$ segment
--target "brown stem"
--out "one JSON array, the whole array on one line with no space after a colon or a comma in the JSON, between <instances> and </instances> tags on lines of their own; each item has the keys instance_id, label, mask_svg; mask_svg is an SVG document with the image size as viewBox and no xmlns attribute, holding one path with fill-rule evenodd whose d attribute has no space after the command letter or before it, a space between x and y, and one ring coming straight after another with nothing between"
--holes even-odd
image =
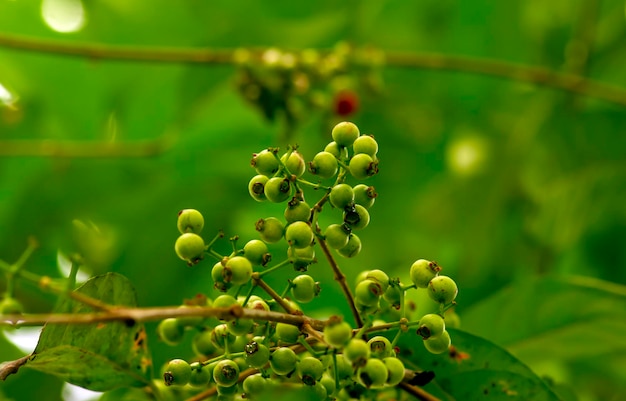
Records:
<instances>
[{"instance_id":1,"label":"brown stem","mask_svg":"<svg viewBox=\"0 0 626 401\"><path fill-rule=\"evenodd\" d=\"M363 322L357 309L350 289L347 284L345 276L337 264L324 239L319 236L318 235L317 240L329 263L334 273L334 278L340 285L349 305L355 320L357 327L359 328L363 326ZM316 226L316 231L321 233L320 227Z\"/></svg>"},{"instance_id":2,"label":"brown stem","mask_svg":"<svg viewBox=\"0 0 626 401\"><path fill-rule=\"evenodd\" d=\"M400 388L417 398L418 400L425 401L441 401L440 399L432 395L426 391L416 386L414 386L404 382L401 382L399 385Z\"/></svg>"},{"instance_id":3,"label":"brown stem","mask_svg":"<svg viewBox=\"0 0 626 401\"><path fill-rule=\"evenodd\" d=\"M5 363L0 364L0 380L4 382L9 375L17 373L20 367L27 363L31 355L27 355L23 357L13 361L3 362Z\"/></svg>"},{"instance_id":4,"label":"brown stem","mask_svg":"<svg viewBox=\"0 0 626 401\"><path fill-rule=\"evenodd\" d=\"M254 273L252 278L254 282L254 284L259 286L283 308L287 313L291 314L295 314L295 309L291 307L288 302L287 302L277 293L265 282L261 279L259 273Z\"/></svg>"}]
</instances>

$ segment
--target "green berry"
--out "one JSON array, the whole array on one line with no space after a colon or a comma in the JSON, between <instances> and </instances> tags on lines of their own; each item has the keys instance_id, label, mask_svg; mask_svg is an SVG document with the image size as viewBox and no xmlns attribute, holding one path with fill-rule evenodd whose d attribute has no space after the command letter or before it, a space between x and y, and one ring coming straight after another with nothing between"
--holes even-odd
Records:
<instances>
[{"instance_id":1,"label":"green berry","mask_svg":"<svg viewBox=\"0 0 626 401\"><path fill-rule=\"evenodd\" d=\"M242 385L245 396L246 394L246 399L255 399L261 393L265 391L267 384L267 379L263 377L262 373L257 373L246 377L243 382Z\"/></svg>"},{"instance_id":2,"label":"green berry","mask_svg":"<svg viewBox=\"0 0 626 401\"><path fill-rule=\"evenodd\" d=\"M430 261L423 259L419 259L413 263L410 269L410 278L414 285L415 285L419 288L427 288L430 281L438 274L441 269L435 261Z\"/></svg>"},{"instance_id":3,"label":"green berry","mask_svg":"<svg viewBox=\"0 0 626 401\"><path fill-rule=\"evenodd\" d=\"M236 383L234 385L228 386L224 386L217 384L216 386L216 390L218 394L217 398L216 396L216 401L220 401L225 400L234 401L234 396L238 393L239 389Z\"/></svg>"},{"instance_id":4,"label":"green berry","mask_svg":"<svg viewBox=\"0 0 626 401\"><path fill-rule=\"evenodd\" d=\"M387 357L382 360L386 367L388 372L387 386L395 387L404 379L405 369L404 365L401 360L395 357Z\"/></svg>"},{"instance_id":5,"label":"green berry","mask_svg":"<svg viewBox=\"0 0 626 401\"><path fill-rule=\"evenodd\" d=\"M295 277L292 281L291 293L293 297L297 302L306 303L312 301L314 297L318 295L320 291L319 283L315 282L313 278L309 275L303 274Z\"/></svg>"},{"instance_id":6,"label":"green berry","mask_svg":"<svg viewBox=\"0 0 626 401\"><path fill-rule=\"evenodd\" d=\"M351 258L359 254L362 246L360 238L354 233L350 233L347 245L342 248L338 249L339 254L347 258Z\"/></svg>"},{"instance_id":7,"label":"green berry","mask_svg":"<svg viewBox=\"0 0 626 401\"><path fill-rule=\"evenodd\" d=\"M370 353L371 357L381 359L392 356L393 354L393 350L390 341L386 337L382 336L376 336L368 340L368 344L370 349Z\"/></svg>"},{"instance_id":8,"label":"green berry","mask_svg":"<svg viewBox=\"0 0 626 401\"><path fill-rule=\"evenodd\" d=\"M166 366L163 376L166 386L177 385L184 385L190 382L191 374L191 368L188 362L184 360L180 359L174 359L169 362Z\"/></svg>"},{"instance_id":9,"label":"green berry","mask_svg":"<svg viewBox=\"0 0 626 401\"><path fill-rule=\"evenodd\" d=\"M233 284L234 285L241 285L245 284L250 280L253 270L251 262L246 258L242 256L235 256L229 258L224 267L224 273L225 281Z\"/></svg>"},{"instance_id":10,"label":"green berry","mask_svg":"<svg viewBox=\"0 0 626 401\"><path fill-rule=\"evenodd\" d=\"M228 387L235 385L238 381L240 369L237 363L229 359L225 359L218 362L213 371L213 378L216 384L221 386Z\"/></svg>"},{"instance_id":11,"label":"green berry","mask_svg":"<svg viewBox=\"0 0 626 401\"><path fill-rule=\"evenodd\" d=\"M364 184L359 184L353 187L354 197L354 202L357 204L369 209L371 207L372 207L378 194L373 186L368 186Z\"/></svg>"},{"instance_id":12,"label":"green berry","mask_svg":"<svg viewBox=\"0 0 626 401\"><path fill-rule=\"evenodd\" d=\"M358 369L357 374L357 378L360 383L367 388L380 388L384 386L388 379L388 371L383 361L372 358L373 359L368 359L365 365Z\"/></svg>"},{"instance_id":13,"label":"green berry","mask_svg":"<svg viewBox=\"0 0 626 401\"><path fill-rule=\"evenodd\" d=\"M278 171L279 167L279 163L274 154L274 153L267 149L257 154L253 154L251 161L251 165L256 169L257 173L263 175L267 176L271 176Z\"/></svg>"},{"instance_id":14,"label":"green berry","mask_svg":"<svg viewBox=\"0 0 626 401\"><path fill-rule=\"evenodd\" d=\"M227 276L224 271L225 267L225 263L217 262L212 268L211 272L211 276L213 280L215 288L220 291L225 292L229 290L232 285L230 281L226 281Z\"/></svg>"},{"instance_id":15,"label":"green berry","mask_svg":"<svg viewBox=\"0 0 626 401\"><path fill-rule=\"evenodd\" d=\"M329 178L334 177L338 170L338 164L337 159L334 154L324 151L316 154L313 159L309 164L309 169L311 173L319 176L322 178Z\"/></svg>"},{"instance_id":16,"label":"green berry","mask_svg":"<svg viewBox=\"0 0 626 401\"><path fill-rule=\"evenodd\" d=\"M366 154L372 157L376 156L378 149L378 144L374 137L370 135L361 135L354 141L353 145L353 149L355 154Z\"/></svg>"},{"instance_id":17,"label":"green berry","mask_svg":"<svg viewBox=\"0 0 626 401\"><path fill-rule=\"evenodd\" d=\"M328 322L323 331L324 335L324 339L326 343L335 348L341 348L349 341L352 336L352 327L346 322L337 317L331 317Z\"/></svg>"},{"instance_id":18,"label":"green berry","mask_svg":"<svg viewBox=\"0 0 626 401\"><path fill-rule=\"evenodd\" d=\"M355 300L359 302L362 305L369 306L373 306L377 305L380 299L383 294L382 286L376 281L369 279L361 281L356 287L355 292Z\"/></svg>"},{"instance_id":19,"label":"green berry","mask_svg":"<svg viewBox=\"0 0 626 401\"><path fill-rule=\"evenodd\" d=\"M184 233L176 239L175 247L175 251L179 258L185 261L190 265L198 263L203 257L205 246L204 240L198 235L194 233Z\"/></svg>"},{"instance_id":20,"label":"green berry","mask_svg":"<svg viewBox=\"0 0 626 401\"><path fill-rule=\"evenodd\" d=\"M392 286L390 285L384 293L382 298L390 304L396 309L400 309L401 305L401 301L402 291L398 286Z\"/></svg>"},{"instance_id":21,"label":"green berry","mask_svg":"<svg viewBox=\"0 0 626 401\"><path fill-rule=\"evenodd\" d=\"M272 352L270 359L270 365L273 371L276 375L283 376L287 375L294 371L296 367L298 359L295 353L292 349L285 347L281 347Z\"/></svg>"},{"instance_id":22,"label":"green berry","mask_svg":"<svg viewBox=\"0 0 626 401\"><path fill-rule=\"evenodd\" d=\"M191 372L189 384L194 387L203 387L208 385L212 377L212 371L207 367L202 365L198 362L194 362L190 364Z\"/></svg>"},{"instance_id":23,"label":"green berry","mask_svg":"<svg viewBox=\"0 0 626 401\"><path fill-rule=\"evenodd\" d=\"M444 352L448 351L451 344L451 339L449 334L445 329L440 335L436 336L432 336L427 339L423 341L425 348L430 352L434 354L440 354Z\"/></svg>"},{"instance_id":24,"label":"green berry","mask_svg":"<svg viewBox=\"0 0 626 401\"><path fill-rule=\"evenodd\" d=\"M310 385L304 384L301 392L300 393L303 399L309 401L323 401L327 400L327 393L326 389L320 382L316 382L314 385Z\"/></svg>"},{"instance_id":25,"label":"green berry","mask_svg":"<svg viewBox=\"0 0 626 401\"><path fill-rule=\"evenodd\" d=\"M288 152L281 157L281 160L285 165L291 174L296 175L297 178L303 175L306 169L305 162L303 156L299 152L294 150L291 153L287 159Z\"/></svg>"},{"instance_id":26,"label":"green berry","mask_svg":"<svg viewBox=\"0 0 626 401\"><path fill-rule=\"evenodd\" d=\"M322 363L319 359L312 357L304 357L298 362L297 367L297 374L301 379L304 384L311 386L315 385L321 378L324 371L324 367Z\"/></svg>"},{"instance_id":27,"label":"green berry","mask_svg":"<svg viewBox=\"0 0 626 401\"><path fill-rule=\"evenodd\" d=\"M267 200L265 193L265 186L270 179L265 175L256 175L249 181L248 188L250 196L257 201L261 202Z\"/></svg>"},{"instance_id":28,"label":"green berry","mask_svg":"<svg viewBox=\"0 0 626 401\"><path fill-rule=\"evenodd\" d=\"M214 354L218 349L215 345L211 340L212 334L212 330L204 330L195 334L192 341L192 349L196 354L204 356L208 356Z\"/></svg>"},{"instance_id":29,"label":"green berry","mask_svg":"<svg viewBox=\"0 0 626 401\"><path fill-rule=\"evenodd\" d=\"M333 141L332 141L325 146L324 151L329 153L335 157L337 159L341 157L341 149L337 142Z\"/></svg>"},{"instance_id":30,"label":"green berry","mask_svg":"<svg viewBox=\"0 0 626 401\"><path fill-rule=\"evenodd\" d=\"M276 324L276 334L278 338L282 343L287 344L294 344L298 342L298 338L300 337L301 333L300 329L296 326L286 323L280 322Z\"/></svg>"},{"instance_id":31,"label":"green berry","mask_svg":"<svg viewBox=\"0 0 626 401\"><path fill-rule=\"evenodd\" d=\"M332 138L339 146L346 147L352 146L355 140L359 137L360 133L358 127L354 124L350 122L342 122L334 126L332 130Z\"/></svg>"},{"instance_id":32,"label":"green berry","mask_svg":"<svg viewBox=\"0 0 626 401\"><path fill-rule=\"evenodd\" d=\"M341 183L343 184L338 184L333 187L329 195L329 200L332 205L337 208L343 210L354 202L354 193L352 188L349 184Z\"/></svg>"},{"instance_id":33,"label":"green berry","mask_svg":"<svg viewBox=\"0 0 626 401\"><path fill-rule=\"evenodd\" d=\"M234 305L238 304L237 299L231 295L227 294L222 294L215 298L213 302L212 306L216 308L228 308Z\"/></svg>"},{"instance_id":34,"label":"green berry","mask_svg":"<svg viewBox=\"0 0 626 401\"><path fill-rule=\"evenodd\" d=\"M291 195L291 191L292 187L291 182L288 178L278 177L274 177L269 179L264 188L264 193L267 199L272 202L276 203L280 203L286 201Z\"/></svg>"},{"instance_id":35,"label":"green berry","mask_svg":"<svg viewBox=\"0 0 626 401\"><path fill-rule=\"evenodd\" d=\"M325 387L326 391L327 394L330 395L334 393L336 389L336 385L334 377L332 377L327 373L325 373L320 380L320 383Z\"/></svg>"},{"instance_id":36,"label":"green berry","mask_svg":"<svg viewBox=\"0 0 626 401\"><path fill-rule=\"evenodd\" d=\"M272 217L267 218L258 220L255 225L256 230L260 233L262 240L268 243L274 243L279 241L283 236L284 230L284 226L282 222L276 218Z\"/></svg>"},{"instance_id":37,"label":"green berry","mask_svg":"<svg viewBox=\"0 0 626 401\"><path fill-rule=\"evenodd\" d=\"M238 338L229 332L227 324L220 324L215 327L211 332L211 341L217 348L225 350L227 343L229 347L233 345Z\"/></svg>"},{"instance_id":38,"label":"green berry","mask_svg":"<svg viewBox=\"0 0 626 401\"><path fill-rule=\"evenodd\" d=\"M351 363L354 368L357 368L365 365L370 356L370 350L369 346L365 340L358 338L352 338L344 348L343 353L344 357Z\"/></svg>"},{"instance_id":39,"label":"green berry","mask_svg":"<svg viewBox=\"0 0 626 401\"><path fill-rule=\"evenodd\" d=\"M204 219L201 213L194 209L182 209L178 214L177 227L181 234L192 232L190 233L200 234L204 226Z\"/></svg>"},{"instance_id":40,"label":"green berry","mask_svg":"<svg viewBox=\"0 0 626 401\"><path fill-rule=\"evenodd\" d=\"M384 293L388 289L389 285L389 278L387 274L383 271L378 269L374 269L367 272L365 278L368 279L372 280L376 282L380 285L383 292Z\"/></svg>"},{"instance_id":41,"label":"green berry","mask_svg":"<svg viewBox=\"0 0 626 401\"><path fill-rule=\"evenodd\" d=\"M352 176L358 180L362 180L372 176L378 173L378 161L374 159L367 154L363 153L359 153L354 155L351 159L349 165L349 170Z\"/></svg>"},{"instance_id":42,"label":"green berry","mask_svg":"<svg viewBox=\"0 0 626 401\"><path fill-rule=\"evenodd\" d=\"M358 300L356 300L355 305L356 308L360 315L373 315L377 313L380 309L380 303L378 300L376 303L368 305L361 304Z\"/></svg>"},{"instance_id":43,"label":"green berry","mask_svg":"<svg viewBox=\"0 0 626 401\"><path fill-rule=\"evenodd\" d=\"M418 328L417 333L425 340L433 336L439 336L445 329L445 324L444 320L440 315L436 314L426 314L420 319Z\"/></svg>"},{"instance_id":44,"label":"green berry","mask_svg":"<svg viewBox=\"0 0 626 401\"><path fill-rule=\"evenodd\" d=\"M167 318L161 321L160 321L157 327L157 333L159 338L164 342L169 345L175 345L179 344L182 340L184 336L184 326L180 325L178 319L174 318Z\"/></svg>"},{"instance_id":45,"label":"green berry","mask_svg":"<svg viewBox=\"0 0 626 401\"><path fill-rule=\"evenodd\" d=\"M263 368L267 364L269 360L270 354L269 348L263 344L255 341L252 341L245 346L244 349L245 354L244 354L246 363L251 367L259 369Z\"/></svg>"},{"instance_id":46,"label":"green berry","mask_svg":"<svg viewBox=\"0 0 626 401\"><path fill-rule=\"evenodd\" d=\"M299 249L309 247L313 241L314 237L313 232L309 223L302 221L297 221L290 224L286 227L285 234L285 238L290 246L294 247Z\"/></svg>"},{"instance_id":47,"label":"green berry","mask_svg":"<svg viewBox=\"0 0 626 401\"><path fill-rule=\"evenodd\" d=\"M309 265L316 262L315 255L315 251L313 246L307 246L309 247L302 248L288 247L288 256L292 261L295 271L307 271Z\"/></svg>"},{"instance_id":48,"label":"green berry","mask_svg":"<svg viewBox=\"0 0 626 401\"><path fill-rule=\"evenodd\" d=\"M358 204L354 204L354 205L347 207L344 212L344 223L352 229L361 229L366 228L370 221L370 217L369 213L366 208Z\"/></svg>"},{"instance_id":49,"label":"green berry","mask_svg":"<svg viewBox=\"0 0 626 401\"><path fill-rule=\"evenodd\" d=\"M251 332L253 328L254 322L252 319L240 318L230 320L226 323L228 328L229 332L235 336L243 336Z\"/></svg>"},{"instance_id":50,"label":"green berry","mask_svg":"<svg viewBox=\"0 0 626 401\"><path fill-rule=\"evenodd\" d=\"M0 303L0 315L21 315L23 312L23 306L21 302L14 298L9 296L5 296Z\"/></svg>"},{"instance_id":51,"label":"green berry","mask_svg":"<svg viewBox=\"0 0 626 401\"><path fill-rule=\"evenodd\" d=\"M458 288L454 280L447 276L439 275L431 280L428 285L428 293L431 299L442 304L448 304L452 302L456 297L458 293Z\"/></svg>"},{"instance_id":52,"label":"green berry","mask_svg":"<svg viewBox=\"0 0 626 401\"><path fill-rule=\"evenodd\" d=\"M349 236L351 229L344 224L332 224L327 227L324 233L325 240L328 245L329 246L334 249L340 249L344 247L348 244Z\"/></svg>"},{"instance_id":53,"label":"green berry","mask_svg":"<svg viewBox=\"0 0 626 401\"><path fill-rule=\"evenodd\" d=\"M249 241L245 244L243 250L244 252L243 256L250 261L253 265L260 266L265 266L271 259L271 254L269 253L267 245L263 241L254 239Z\"/></svg>"},{"instance_id":54,"label":"green berry","mask_svg":"<svg viewBox=\"0 0 626 401\"><path fill-rule=\"evenodd\" d=\"M284 213L284 217L288 224L293 223L297 221L308 221L311 213L311 208L305 201L301 201L294 197L289 201Z\"/></svg>"}]
</instances>

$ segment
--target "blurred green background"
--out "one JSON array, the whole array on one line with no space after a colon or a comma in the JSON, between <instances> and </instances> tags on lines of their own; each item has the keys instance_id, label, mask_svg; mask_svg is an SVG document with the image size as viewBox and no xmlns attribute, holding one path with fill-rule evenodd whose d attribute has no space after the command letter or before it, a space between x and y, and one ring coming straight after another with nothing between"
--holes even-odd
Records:
<instances>
[{"instance_id":1,"label":"blurred green background","mask_svg":"<svg viewBox=\"0 0 626 401\"><path fill-rule=\"evenodd\" d=\"M506 347L539 374L548 376L570 400L620 400L626 396L626 146L626 106L517 81L453 71L384 67L380 70L381 93L358 92L361 106L349 119L379 141L380 174L368 180L379 191L370 226L360 234L364 247L358 258L339 260L350 278L363 269L378 268L406 279L411 262L419 258L436 259L459 284L458 308L464 329ZM141 306L175 305L199 292L211 293L210 260L190 269L175 256L176 214L181 208L196 208L204 214L206 240L220 229L246 240L257 237L253 223L260 218L282 214L283 206L256 202L247 195L247 183L255 171L248 165L252 154L270 146L286 146L283 121L269 121L236 91L236 68L230 65L141 62L73 57L0 47L0 258L11 263L23 252L28 236L35 236L41 245L27 264L30 271L58 277L57 252L75 250L71 220L91 221L99 227L98 245L91 255L93 272L116 271L134 281ZM623 0L463 1L446 0L345 2L161 1L0 0L0 33L63 41L145 46L236 48L259 47L332 49L339 41L381 49L465 55L542 66L589 77L626 88L626 23ZM304 110L290 139L309 160L330 141L330 127L342 118L320 110ZM157 141L145 157L35 157L29 150L89 144L94 141L134 146ZM0 384L0 398L53 400L61 382L26 369ZM310 273L324 284L324 296L306 307L321 315L334 309L324 301L339 293L326 264L321 262ZM55 298L27 284L19 284L17 296L30 312L49 312ZM172 350L155 340L154 325L148 325L156 365L172 357ZM7 340L0 339L0 359L7 360L22 356Z\"/></svg>"}]
</instances>

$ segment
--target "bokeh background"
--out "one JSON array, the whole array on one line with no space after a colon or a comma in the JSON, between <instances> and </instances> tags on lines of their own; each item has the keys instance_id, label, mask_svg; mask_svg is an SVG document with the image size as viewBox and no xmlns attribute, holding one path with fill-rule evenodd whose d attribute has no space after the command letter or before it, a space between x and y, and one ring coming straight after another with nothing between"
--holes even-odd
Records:
<instances>
[{"instance_id":1,"label":"bokeh background","mask_svg":"<svg viewBox=\"0 0 626 401\"><path fill-rule=\"evenodd\" d=\"M83 43L155 47L320 49L331 50L344 43L388 51L403 51L429 57L430 52L483 58L537 66L584 76L616 86L614 102L599 99L595 90L584 86L582 95L512 79L470 73L461 65L450 70L380 66L365 86L360 75L350 72L321 91L321 108L301 108L289 125L280 114L271 120L238 90L238 68L231 64L139 62L68 56L0 46L0 259L13 263L24 249L30 235L41 244L26 266L32 272L58 277L58 252L75 252L79 244L72 222L75 218L98 227L78 236L88 240L89 275L110 270L124 274L135 283L140 306L176 305L200 292L212 294L209 260L189 269L174 255L177 211L193 207L205 214L205 239L210 239L218 229L245 239L257 238L253 223L261 217L282 216L283 206L256 202L248 196L247 182L255 174L249 163L252 152L296 142L309 160L329 142L331 124L348 118L379 141L380 174L368 180L379 191L370 226L360 234L364 247L359 257L339 261L350 278L365 269L377 268L406 279L411 262L419 258L436 259L460 286L457 310L462 328L505 347L551 382L565 400L620 400L626 396L626 309L626 113L626 23L623 0L471 1L450 0L345 2L162 1L0 0L0 35ZM62 399L59 380L25 369L0 385L0 399ZM336 311L339 291L326 264L321 261L311 273L324 284L323 295L307 307L319 315ZM19 284L16 295L29 312L49 312L56 298L28 284ZM337 116L333 103L338 89L348 89L358 97L358 110L347 116ZM157 341L153 325L148 325L155 364L172 357L173 350ZM0 338L0 359L11 360L23 354L7 340Z\"/></svg>"}]
</instances>

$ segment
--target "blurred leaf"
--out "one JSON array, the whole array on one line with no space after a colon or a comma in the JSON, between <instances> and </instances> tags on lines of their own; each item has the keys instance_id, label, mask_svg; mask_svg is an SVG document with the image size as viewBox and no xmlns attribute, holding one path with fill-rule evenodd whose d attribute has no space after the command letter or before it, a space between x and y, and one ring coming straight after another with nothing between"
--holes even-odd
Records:
<instances>
[{"instance_id":1,"label":"blurred leaf","mask_svg":"<svg viewBox=\"0 0 626 401\"><path fill-rule=\"evenodd\" d=\"M143 386L147 384L150 373L151 361L145 341L145 330L142 324L121 322L108 322L88 325L75 325L61 324L44 326L38 345L26 366L57 376L71 383L95 391L104 391L124 386ZM126 278L118 274L110 273L91 279L75 291L113 305L136 306L136 297L134 288ZM92 308L72 300L66 300L60 307L61 311L72 313L86 313L93 312Z\"/></svg>"},{"instance_id":2,"label":"blurred leaf","mask_svg":"<svg viewBox=\"0 0 626 401\"><path fill-rule=\"evenodd\" d=\"M546 384L525 365L503 349L484 339L459 330L449 329L455 352L436 355L429 353L421 343L421 338L412 332L402 335L399 342L400 355L411 362L406 366L435 372L435 380L423 388L436 394L441 390L458 400L558 400Z\"/></svg>"}]
</instances>

